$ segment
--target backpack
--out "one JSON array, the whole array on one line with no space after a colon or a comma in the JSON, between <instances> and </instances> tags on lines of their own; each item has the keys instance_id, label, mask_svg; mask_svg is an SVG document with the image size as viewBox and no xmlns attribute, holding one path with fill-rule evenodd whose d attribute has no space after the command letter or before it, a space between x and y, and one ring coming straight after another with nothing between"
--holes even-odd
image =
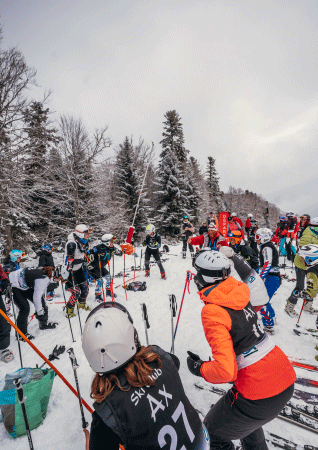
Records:
<instances>
[{"instance_id":1,"label":"backpack","mask_svg":"<svg viewBox=\"0 0 318 450\"><path fill-rule=\"evenodd\" d=\"M125 286L122 287L126 287L126 290L133 290L134 292L139 291L145 291L147 287L145 282L136 281L134 282L129 283Z\"/></svg>"}]
</instances>

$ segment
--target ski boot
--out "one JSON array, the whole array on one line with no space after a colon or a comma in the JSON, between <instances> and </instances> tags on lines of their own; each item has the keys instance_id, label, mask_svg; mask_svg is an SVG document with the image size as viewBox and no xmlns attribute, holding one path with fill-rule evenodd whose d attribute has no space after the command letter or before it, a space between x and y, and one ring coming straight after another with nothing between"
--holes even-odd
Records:
<instances>
[{"instance_id":1,"label":"ski boot","mask_svg":"<svg viewBox=\"0 0 318 450\"><path fill-rule=\"evenodd\" d=\"M34 336L30 334L27 332L26 331L25 336L30 340L34 339ZM18 337L19 341L24 341L24 339L19 335Z\"/></svg>"},{"instance_id":2,"label":"ski boot","mask_svg":"<svg viewBox=\"0 0 318 450\"><path fill-rule=\"evenodd\" d=\"M186 251L182 251L182 258L185 259L186 257Z\"/></svg>"},{"instance_id":3,"label":"ski boot","mask_svg":"<svg viewBox=\"0 0 318 450\"><path fill-rule=\"evenodd\" d=\"M161 275L161 279L166 280L167 279L164 271L163 273L162 271Z\"/></svg>"},{"instance_id":4,"label":"ski boot","mask_svg":"<svg viewBox=\"0 0 318 450\"><path fill-rule=\"evenodd\" d=\"M150 270L146 270L145 273L145 277L150 277Z\"/></svg>"},{"instance_id":5,"label":"ski boot","mask_svg":"<svg viewBox=\"0 0 318 450\"><path fill-rule=\"evenodd\" d=\"M49 292L46 297L46 301L52 301L55 296L56 296L53 291L51 292Z\"/></svg>"},{"instance_id":6,"label":"ski boot","mask_svg":"<svg viewBox=\"0 0 318 450\"><path fill-rule=\"evenodd\" d=\"M318 310L313 308L312 306L313 302L314 301L310 300L312 301L306 300L303 308L303 311L307 312L311 314L317 314L318 312Z\"/></svg>"},{"instance_id":7,"label":"ski boot","mask_svg":"<svg viewBox=\"0 0 318 450\"><path fill-rule=\"evenodd\" d=\"M191 252L191 258L193 259L195 257L195 253L193 252Z\"/></svg>"},{"instance_id":8,"label":"ski boot","mask_svg":"<svg viewBox=\"0 0 318 450\"><path fill-rule=\"evenodd\" d=\"M107 289L106 287L106 297L112 297L111 290L112 289ZM116 298L117 296L117 294L113 293L113 297Z\"/></svg>"},{"instance_id":9,"label":"ski boot","mask_svg":"<svg viewBox=\"0 0 318 450\"><path fill-rule=\"evenodd\" d=\"M51 329L55 329L57 324L56 322L39 321L39 326L40 330Z\"/></svg>"},{"instance_id":10,"label":"ski boot","mask_svg":"<svg viewBox=\"0 0 318 450\"><path fill-rule=\"evenodd\" d=\"M284 311L291 317L298 317L298 313L296 312L294 308L295 308L295 304L291 303L288 299L287 302L285 306Z\"/></svg>"},{"instance_id":11,"label":"ski boot","mask_svg":"<svg viewBox=\"0 0 318 450\"><path fill-rule=\"evenodd\" d=\"M102 293L98 293L100 294L96 294L95 297L95 301L99 303L103 302L103 300Z\"/></svg>"},{"instance_id":12,"label":"ski boot","mask_svg":"<svg viewBox=\"0 0 318 450\"><path fill-rule=\"evenodd\" d=\"M266 333L271 335L275 334L274 326L266 325L268 326L263 326L264 332L266 332Z\"/></svg>"},{"instance_id":13,"label":"ski boot","mask_svg":"<svg viewBox=\"0 0 318 450\"><path fill-rule=\"evenodd\" d=\"M85 300L84 302L79 302L78 300L78 308L80 309L84 309L85 311L89 311L92 309L86 304Z\"/></svg>"},{"instance_id":14,"label":"ski boot","mask_svg":"<svg viewBox=\"0 0 318 450\"><path fill-rule=\"evenodd\" d=\"M65 308L66 310L66 315L64 316L71 318L76 316L76 315L74 311L74 306L72 306L68 304L67 304Z\"/></svg>"},{"instance_id":15,"label":"ski boot","mask_svg":"<svg viewBox=\"0 0 318 450\"><path fill-rule=\"evenodd\" d=\"M0 361L7 363L11 362L14 358L14 356L12 352L7 348L8 349L0 350Z\"/></svg>"}]
</instances>

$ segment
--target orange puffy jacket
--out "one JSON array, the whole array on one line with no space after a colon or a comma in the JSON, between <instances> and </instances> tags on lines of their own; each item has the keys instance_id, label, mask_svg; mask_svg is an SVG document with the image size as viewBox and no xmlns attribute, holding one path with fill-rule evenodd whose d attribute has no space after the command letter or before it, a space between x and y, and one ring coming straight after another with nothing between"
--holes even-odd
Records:
<instances>
[{"instance_id":1,"label":"orange puffy jacket","mask_svg":"<svg viewBox=\"0 0 318 450\"><path fill-rule=\"evenodd\" d=\"M253 400L271 397L280 393L295 382L296 378L295 372L287 357L277 345L261 359L253 364L238 370L231 334L237 330L232 330L232 320L230 314L225 308L230 308L232 314L243 309L248 305L250 296L249 288L242 282L237 281L232 276L216 286L205 288L198 293L205 304L201 313L202 322L206 338L212 350L213 361L204 362L201 367L201 374L206 381L217 384L222 383L234 382L238 391L243 397ZM239 331L244 338L244 329Z\"/></svg>"}]
</instances>

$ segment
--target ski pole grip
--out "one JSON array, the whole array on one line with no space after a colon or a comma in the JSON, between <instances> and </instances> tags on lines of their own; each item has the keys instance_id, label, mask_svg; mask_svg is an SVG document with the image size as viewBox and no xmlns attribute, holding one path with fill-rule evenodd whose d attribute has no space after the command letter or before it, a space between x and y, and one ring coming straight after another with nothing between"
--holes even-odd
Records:
<instances>
[{"instance_id":1,"label":"ski pole grip","mask_svg":"<svg viewBox=\"0 0 318 450\"><path fill-rule=\"evenodd\" d=\"M19 403L21 404L25 403L26 397L24 395L22 386L21 382L21 378L16 378L18 379L14 379L13 382L16 387L17 390Z\"/></svg>"},{"instance_id":2,"label":"ski pole grip","mask_svg":"<svg viewBox=\"0 0 318 450\"><path fill-rule=\"evenodd\" d=\"M145 303L142 304L143 312L144 320L146 323L147 329L151 328L150 327L149 320L148 322L147 308Z\"/></svg>"}]
</instances>

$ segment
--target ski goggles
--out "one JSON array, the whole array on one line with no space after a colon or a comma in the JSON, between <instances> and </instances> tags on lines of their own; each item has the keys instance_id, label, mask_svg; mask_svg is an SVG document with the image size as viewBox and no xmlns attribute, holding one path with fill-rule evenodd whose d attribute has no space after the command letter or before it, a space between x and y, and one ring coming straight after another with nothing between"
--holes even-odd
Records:
<instances>
[{"instance_id":1,"label":"ski goggles","mask_svg":"<svg viewBox=\"0 0 318 450\"><path fill-rule=\"evenodd\" d=\"M126 308L124 306L117 302L109 301L110 302L105 302L101 303L91 311L87 317L86 321L94 314L98 311L104 308L110 308L114 307L127 314L129 320L133 325L133 320L130 314Z\"/></svg>"},{"instance_id":2,"label":"ski goggles","mask_svg":"<svg viewBox=\"0 0 318 450\"><path fill-rule=\"evenodd\" d=\"M311 256L313 257L307 256L303 258L305 262L305 264L310 266L316 264L318 261L318 255L316 256Z\"/></svg>"}]
</instances>

